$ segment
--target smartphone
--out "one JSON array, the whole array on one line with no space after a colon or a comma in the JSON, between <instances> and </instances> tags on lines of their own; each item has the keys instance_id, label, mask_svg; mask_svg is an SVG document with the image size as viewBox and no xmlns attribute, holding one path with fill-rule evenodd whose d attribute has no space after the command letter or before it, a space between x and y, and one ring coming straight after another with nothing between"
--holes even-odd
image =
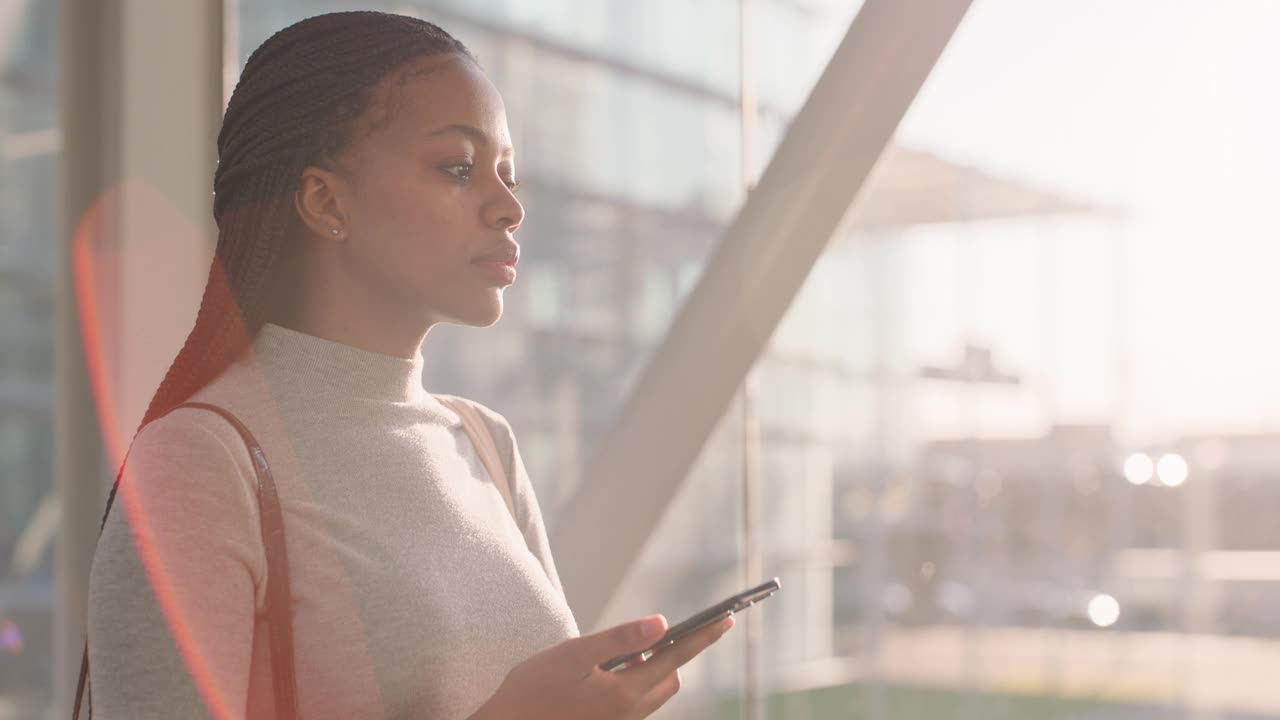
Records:
<instances>
[{"instance_id":1,"label":"smartphone","mask_svg":"<svg viewBox=\"0 0 1280 720\"><path fill-rule=\"evenodd\" d=\"M672 645L680 639L700 629L718 622L774 594L780 587L780 579L775 577L765 583L743 591L697 613L676 625L669 628L662 638L646 649L613 658L600 664L600 668L607 671L621 670L644 661L663 648Z\"/></svg>"}]
</instances>

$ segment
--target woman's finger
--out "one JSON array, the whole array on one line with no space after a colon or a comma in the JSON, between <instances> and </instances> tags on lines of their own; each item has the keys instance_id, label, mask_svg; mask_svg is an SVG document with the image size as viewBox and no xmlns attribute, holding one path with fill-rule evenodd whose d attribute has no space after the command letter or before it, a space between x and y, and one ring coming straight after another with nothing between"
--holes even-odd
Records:
<instances>
[{"instance_id":1,"label":"woman's finger","mask_svg":"<svg viewBox=\"0 0 1280 720\"><path fill-rule=\"evenodd\" d=\"M680 690L681 682L678 669L669 675L648 691L634 708L632 713L628 716L628 720L639 720L647 717L655 712L673 697Z\"/></svg>"},{"instance_id":2,"label":"woman's finger","mask_svg":"<svg viewBox=\"0 0 1280 720\"><path fill-rule=\"evenodd\" d=\"M671 646L661 649L646 661L635 667L619 671L618 674L623 676L627 682L636 682L647 692L649 688L655 687L665 678L716 641L733 626L734 620L731 616L720 623L709 626L681 639Z\"/></svg>"}]
</instances>

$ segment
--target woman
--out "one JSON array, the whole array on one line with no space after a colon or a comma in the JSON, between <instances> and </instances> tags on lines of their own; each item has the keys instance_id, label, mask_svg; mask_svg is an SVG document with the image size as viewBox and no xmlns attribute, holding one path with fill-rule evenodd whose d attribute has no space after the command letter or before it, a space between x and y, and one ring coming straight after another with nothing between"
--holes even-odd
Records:
<instances>
[{"instance_id":1,"label":"woman","mask_svg":"<svg viewBox=\"0 0 1280 720\"><path fill-rule=\"evenodd\" d=\"M92 704L96 718L272 717L271 661L265 617L267 577L253 465L237 430L214 411L175 405L195 400L227 408L253 432L270 464L283 509L302 718L641 718L659 708L679 687L678 667L720 637L732 619L636 666L611 674L596 667L608 658L645 647L666 629L659 615L580 637L550 554L540 510L509 426L499 413L475 405L495 439L511 484L510 511L467 438L457 413L423 388L421 344L437 322L489 327L498 320L519 253L513 237L523 218L502 99L464 46L432 23L384 13L350 12L308 18L272 36L251 55L225 113L212 206L219 230L216 254L194 329L162 382L133 441L120 492L124 511L108 512L91 574L89 625Z\"/></svg>"}]
</instances>

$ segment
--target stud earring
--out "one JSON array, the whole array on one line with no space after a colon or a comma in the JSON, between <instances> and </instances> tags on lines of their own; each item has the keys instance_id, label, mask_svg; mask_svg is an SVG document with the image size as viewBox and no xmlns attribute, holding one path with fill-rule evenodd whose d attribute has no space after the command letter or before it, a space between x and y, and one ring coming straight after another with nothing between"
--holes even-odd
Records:
<instances>
[{"instance_id":1,"label":"stud earring","mask_svg":"<svg viewBox=\"0 0 1280 720\"><path fill-rule=\"evenodd\" d=\"M338 235L339 231L335 228L336 229L331 229L331 233L334 235Z\"/></svg>"}]
</instances>

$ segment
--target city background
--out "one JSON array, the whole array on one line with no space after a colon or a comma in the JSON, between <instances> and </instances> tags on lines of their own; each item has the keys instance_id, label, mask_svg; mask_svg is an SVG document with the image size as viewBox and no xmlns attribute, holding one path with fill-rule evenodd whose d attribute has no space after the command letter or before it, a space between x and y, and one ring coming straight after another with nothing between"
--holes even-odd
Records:
<instances>
[{"instance_id":1,"label":"city background","mask_svg":"<svg viewBox=\"0 0 1280 720\"><path fill-rule=\"evenodd\" d=\"M1280 61L1280 5L1262 0L975 0L754 365L750 390L735 396L593 626L660 611L673 621L745 586L778 575L783 591L739 616L743 627L682 671L684 687L659 718L1280 718L1280 690L1267 683L1280 655L1280 394L1270 375L1280 358L1276 314L1280 229L1272 196L1280 184L1280 101L1269 80ZM247 55L273 32L305 16L352 7L394 11L435 21L468 45L504 96L523 185L522 270L493 329L439 328L425 344L427 387L477 398L511 420L555 544L589 465L739 211L859 14L860 4L820 0L428 0L416 1L226 0L218 33L225 100ZM63 7L56 0L0 0L0 719L50 717L60 687L58 640L60 504L55 478L59 293L69 266L61 215ZM153 367L171 361L176 345L158 350ZM130 22L148 17L133 0Z\"/></svg>"}]
</instances>

